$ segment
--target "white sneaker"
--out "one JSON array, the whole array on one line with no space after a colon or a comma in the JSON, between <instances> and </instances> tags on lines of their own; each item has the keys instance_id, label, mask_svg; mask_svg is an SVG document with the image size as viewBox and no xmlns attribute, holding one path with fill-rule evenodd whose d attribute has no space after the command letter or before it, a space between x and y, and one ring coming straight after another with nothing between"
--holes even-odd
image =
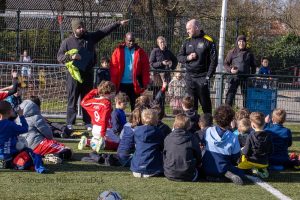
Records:
<instances>
[{"instance_id":1,"label":"white sneaker","mask_svg":"<svg viewBox=\"0 0 300 200\"><path fill-rule=\"evenodd\" d=\"M88 131L92 131L92 125L90 124L86 124L85 126L87 130Z\"/></svg>"},{"instance_id":2,"label":"white sneaker","mask_svg":"<svg viewBox=\"0 0 300 200\"><path fill-rule=\"evenodd\" d=\"M62 163L62 159L57 156L53 154L46 154L44 160L46 163L61 164Z\"/></svg>"},{"instance_id":3,"label":"white sneaker","mask_svg":"<svg viewBox=\"0 0 300 200\"><path fill-rule=\"evenodd\" d=\"M82 136L79 143L78 144L78 150L82 150L86 147L87 143L87 137L86 136Z\"/></svg>"},{"instance_id":4,"label":"white sneaker","mask_svg":"<svg viewBox=\"0 0 300 200\"><path fill-rule=\"evenodd\" d=\"M73 125L69 124L68 123L67 127L69 130L73 130Z\"/></svg>"}]
</instances>

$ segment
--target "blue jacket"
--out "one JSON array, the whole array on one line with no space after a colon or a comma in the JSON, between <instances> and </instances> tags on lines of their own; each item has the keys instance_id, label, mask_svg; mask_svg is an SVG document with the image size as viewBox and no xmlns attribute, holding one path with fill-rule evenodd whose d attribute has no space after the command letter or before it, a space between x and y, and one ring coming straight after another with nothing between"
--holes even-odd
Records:
<instances>
[{"instance_id":1,"label":"blue jacket","mask_svg":"<svg viewBox=\"0 0 300 200\"><path fill-rule=\"evenodd\" d=\"M271 73L270 68L269 67L265 67L261 66L258 72L258 74L266 75L270 75Z\"/></svg>"},{"instance_id":2,"label":"blue jacket","mask_svg":"<svg viewBox=\"0 0 300 200\"><path fill-rule=\"evenodd\" d=\"M19 151L16 149L17 137L19 135L25 133L28 131L28 125L23 115L20 119L22 126L18 125L12 121L5 119L7 120L0 120L0 160L6 160L10 158L16 153Z\"/></svg>"},{"instance_id":3,"label":"blue jacket","mask_svg":"<svg viewBox=\"0 0 300 200\"><path fill-rule=\"evenodd\" d=\"M112 128L113 132L117 135L120 135L121 131L122 131L123 127L126 123L127 121L126 122L126 117L125 112L121 109L116 108L116 110L115 108L111 115L112 124Z\"/></svg>"},{"instance_id":4,"label":"blue jacket","mask_svg":"<svg viewBox=\"0 0 300 200\"><path fill-rule=\"evenodd\" d=\"M136 146L136 150L133 156L131 163L131 168L130 166L131 171L148 175L157 174L163 173L163 158L162 153L163 149L164 137L163 135L157 127L153 126L145 125L137 126L134 130L134 139Z\"/></svg>"},{"instance_id":5,"label":"blue jacket","mask_svg":"<svg viewBox=\"0 0 300 200\"><path fill-rule=\"evenodd\" d=\"M203 158L202 166L205 171L206 175L213 176L221 176L228 171L238 170L234 167L237 163L237 161L240 156L240 145L238 139L238 137L229 130L226 130L223 134L221 138L217 131L218 127L214 126L215 127L209 127L206 131L204 138L205 144L205 152Z\"/></svg>"},{"instance_id":6,"label":"blue jacket","mask_svg":"<svg viewBox=\"0 0 300 200\"><path fill-rule=\"evenodd\" d=\"M133 153L135 149L134 140L134 131L131 127L131 125L130 123L126 123L124 126L124 127L120 136L120 142L117 150L117 154L122 157L127 156L128 156Z\"/></svg>"},{"instance_id":7,"label":"blue jacket","mask_svg":"<svg viewBox=\"0 0 300 200\"><path fill-rule=\"evenodd\" d=\"M280 165L283 164L289 160L288 149L292 144L292 134L290 130L291 129L286 128L281 124L271 124L270 127L265 128L265 131L270 133L271 135L273 146L273 152L270 157L269 160L270 164Z\"/></svg>"}]
</instances>

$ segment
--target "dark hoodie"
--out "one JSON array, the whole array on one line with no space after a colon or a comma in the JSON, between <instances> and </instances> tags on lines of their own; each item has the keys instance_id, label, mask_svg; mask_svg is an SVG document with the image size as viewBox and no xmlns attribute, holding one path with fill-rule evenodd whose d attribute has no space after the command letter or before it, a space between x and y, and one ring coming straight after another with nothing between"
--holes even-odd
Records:
<instances>
[{"instance_id":1,"label":"dark hoodie","mask_svg":"<svg viewBox=\"0 0 300 200\"><path fill-rule=\"evenodd\" d=\"M269 157L271 154L273 150L273 146L271 136L270 134L264 131L259 131L261 132L253 132L249 134L246 140L246 144L242 150L242 154L246 155L247 160L253 162L253 163L264 164L268 164Z\"/></svg>"},{"instance_id":2,"label":"dark hoodie","mask_svg":"<svg viewBox=\"0 0 300 200\"><path fill-rule=\"evenodd\" d=\"M171 60L172 62L171 70L172 69L173 71L176 67L178 63L177 59L171 51L166 48L163 50L159 49L161 48L155 47L151 52L149 60L151 68L156 69L165 69L168 67L162 64L164 63L161 63L165 60Z\"/></svg>"},{"instance_id":3,"label":"dark hoodie","mask_svg":"<svg viewBox=\"0 0 300 200\"><path fill-rule=\"evenodd\" d=\"M189 128L188 129L189 132L194 133L199 130L200 130L200 128L198 124L200 118L199 114L195 111L191 109L189 110L188 110L184 112L186 116L190 119L191 124Z\"/></svg>"},{"instance_id":4,"label":"dark hoodie","mask_svg":"<svg viewBox=\"0 0 300 200\"><path fill-rule=\"evenodd\" d=\"M195 138L194 139L195 135L182 129L174 129L171 134L167 136L164 142L164 149L163 153L164 167L164 173L167 178L172 180L181 181L192 181L195 175L196 168L200 165L201 161L201 152L199 144Z\"/></svg>"},{"instance_id":5,"label":"dark hoodie","mask_svg":"<svg viewBox=\"0 0 300 200\"><path fill-rule=\"evenodd\" d=\"M148 125L144 125L142 126L137 126L134 130L134 140L136 149L132 159L130 168L132 172L143 173L141 174L150 175L159 174L163 173L163 161L162 156L164 137L163 135L157 127Z\"/></svg>"},{"instance_id":6,"label":"dark hoodie","mask_svg":"<svg viewBox=\"0 0 300 200\"><path fill-rule=\"evenodd\" d=\"M229 51L229 52L226 57L224 64L224 66L225 70L229 73L231 73L231 68L234 66L238 67L238 73L241 74L254 74L256 71L255 61L254 56L247 48L241 49L239 49L238 45L238 41L240 40L244 40L246 43L246 38L244 35L240 35L237 39L236 41L235 48Z\"/></svg>"}]
</instances>

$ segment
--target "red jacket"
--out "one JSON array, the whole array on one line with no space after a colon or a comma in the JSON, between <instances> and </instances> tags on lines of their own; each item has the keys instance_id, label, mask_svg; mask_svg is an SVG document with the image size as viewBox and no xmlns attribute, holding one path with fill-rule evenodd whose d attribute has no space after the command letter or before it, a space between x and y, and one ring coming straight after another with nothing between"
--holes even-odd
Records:
<instances>
[{"instance_id":1,"label":"red jacket","mask_svg":"<svg viewBox=\"0 0 300 200\"><path fill-rule=\"evenodd\" d=\"M149 71L150 67L149 60L148 56L143 49L136 45L134 53L133 74L133 80L134 90L136 94L141 94L146 89L148 84L149 84L150 79L150 75ZM125 57L124 53L125 43L121 43L113 52L110 64L110 70L111 80L116 86L117 91L119 90L120 82L121 82L124 71L125 63ZM142 88L141 86L140 84L142 84Z\"/></svg>"},{"instance_id":2,"label":"red jacket","mask_svg":"<svg viewBox=\"0 0 300 200\"><path fill-rule=\"evenodd\" d=\"M105 98L101 99L102 98L96 98L97 94L97 89L93 89L85 96L81 102L81 106L87 111L90 116L92 121L93 127L94 129L94 125L96 125L101 128L100 129L99 136L104 137L106 133L106 129L112 127L111 124L111 116L112 108L110 100L109 100Z\"/></svg>"}]
</instances>

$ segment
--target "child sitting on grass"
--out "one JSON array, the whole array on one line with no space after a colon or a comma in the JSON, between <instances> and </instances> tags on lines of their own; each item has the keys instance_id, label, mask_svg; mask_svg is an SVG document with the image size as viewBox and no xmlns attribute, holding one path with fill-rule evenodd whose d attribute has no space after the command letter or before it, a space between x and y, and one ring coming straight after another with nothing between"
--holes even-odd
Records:
<instances>
[{"instance_id":1,"label":"child sitting on grass","mask_svg":"<svg viewBox=\"0 0 300 200\"><path fill-rule=\"evenodd\" d=\"M272 113L272 123L268 124L268 125L265 129L265 131L271 134L272 138L273 148L273 152L270 157L269 162L271 168L277 166L282 166L286 168L291 168L300 169L299 162L299 160L295 159L290 159L288 153L288 149L292 144L292 135L291 130L287 128L283 125L286 120L286 112L284 109L276 108Z\"/></svg>"},{"instance_id":2,"label":"child sitting on grass","mask_svg":"<svg viewBox=\"0 0 300 200\"><path fill-rule=\"evenodd\" d=\"M250 116L251 126L255 131L248 135L246 141L245 145L242 149L242 156L241 161L238 165L238 168L245 170L252 169L252 172L258 175L263 178L267 178L269 175L267 168L268 167L269 157L271 155L273 148L272 142L270 134L263 130L265 123L264 118L264 114L260 112L253 112Z\"/></svg>"},{"instance_id":3,"label":"child sitting on grass","mask_svg":"<svg viewBox=\"0 0 300 200\"><path fill-rule=\"evenodd\" d=\"M22 135L26 140L28 144L28 147L32 149L34 153L45 157L45 161L56 164L60 164L64 160L71 159L72 155L72 150L63 144L56 141L53 137L53 133L47 122L41 114L40 108L41 104L39 97L35 96L31 96L29 100L24 100L20 106L24 111L24 116L27 122L29 127L28 132Z\"/></svg>"},{"instance_id":4,"label":"child sitting on grass","mask_svg":"<svg viewBox=\"0 0 300 200\"><path fill-rule=\"evenodd\" d=\"M14 122L9 120L13 112L10 103L4 101L0 101L0 168L5 169L3 168L24 169L30 169L34 168L38 173L43 173L47 170L43 166L42 160L41 156L34 154L30 148L26 148L26 143L19 141L18 136L28 131L28 125L23 115L23 110L19 108L18 114L20 119L21 125L18 125Z\"/></svg>"},{"instance_id":5,"label":"child sitting on grass","mask_svg":"<svg viewBox=\"0 0 300 200\"><path fill-rule=\"evenodd\" d=\"M214 115L214 119L217 125L207 129L204 137L205 145L205 152L203 156L202 162L202 166L206 176L207 176L207 180L211 178L215 180L218 178L226 177L236 184L241 185L243 184L243 172L236 167L235 167L238 159L240 156L240 145L238 141L238 137L230 131L230 125L233 119L235 114L232 108L228 105L222 105L216 109Z\"/></svg>"},{"instance_id":6,"label":"child sitting on grass","mask_svg":"<svg viewBox=\"0 0 300 200\"><path fill-rule=\"evenodd\" d=\"M234 134L238 135L238 125L239 121L245 118L250 119L250 111L246 108L242 108L236 112L235 117L231 124L231 128Z\"/></svg>"},{"instance_id":7,"label":"child sitting on grass","mask_svg":"<svg viewBox=\"0 0 300 200\"><path fill-rule=\"evenodd\" d=\"M188 129L191 133L195 133L196 131L200 130L200 127L198 125L199 119L200 117L198 113L194 109L194 98L190 96L185 96L182 101L182 108L184 112L184 113L190 120L190 127Z\"/></svg>"},{"instance_id":8,"label":"child sitting on grass","mask_svg":"<svg viewBox=\"0 0 300 200\"><path fill-rule=\"evenodd\" d=\"M199 122L198 125L200 128L200 129L201 130L197 131L198 137L199 137L201 146L205 145L204 144L204 141L203 141L206 131L208 128L213 126L213 118L211 114L209 113L204 113L204 114L200 116Z\"/></svg>"},{"instance_id":9,"label":"child sitting on grass","mask_svg":"<svg viewBox=\"0 0 300 200\"><path fill-rule=\"evenodd\" d=\"M196 138L197 136L187 130L190 125L190 119L183 114L179 114L175 117L175 121L173 127L173 131L168 135L164 141L164 149L163 153L164 165L164 173L167 178L171 180L178 181L197 181L199 176L198 167L200 167L201 161L201 150Z\"/></svg>"},{"instance_id":10,"label":"child sitting on grass","mask_svg":"<svg viewBox=\"0 0 300 200\"><path fill-rule=\"evenodd\" d=\"M123 127L126 123L126 116L124 110L126 109L127 101L128 103L128 98L126 94L121 92L120 92L116 95L115 100L116 107L114 110L111 115L112 115L112 129L115 135L120 135L121 131L122 131Z\"/></svg>"},{"instance_id":11,"label":"child sitting on grass","mask_svg":"<svg viewBox=\"0 0 300 200\"><path fill-rule=\"evenodd\" d=\"M238 130L237 128L238 133L238 137L241 148L245 146L246 141L247 137L250 133L251 129L251 123L250 119L246 118L244 118L240 120L238 124Z\"/></svg>"},{"instance_id":12,"label":"child sitting on grass","mask_svg":"<svg viewBox=\"0 0 300 200\"><path fill-rule=\"evenodd\" d=\"M115 87L113 83L109 81L102 81L99 85L97 89L92 90L85 96L81 102L81 106L88 112L91 118L93 127L92 130L92 135L93 135L92 139L87 139L87 136L82 136L80 141L78 145L78 149L81 150L86 146L90 146L93 150L99 153L99 151L104 149L109 150L117 150L119 143L119 137L112 132L111 117L112 109L111 100L115 95Z\"/></svg>"},{"instance_id":13,"label":"child sitting on grass","mask_svg":"<svg viewBox=\"0 0 300 200\"><path fill-rule=\"evenodd\" d=\"M142 111L142 126L137 126L134 131L135 151L132 159L130 168L133 173L133 177L146 178L163 174L163 160L162 156L164 137L160 130L156 126L158 122L158 116L155 110L151 109L146 109Z\"/></svg>"}]
</instances>

